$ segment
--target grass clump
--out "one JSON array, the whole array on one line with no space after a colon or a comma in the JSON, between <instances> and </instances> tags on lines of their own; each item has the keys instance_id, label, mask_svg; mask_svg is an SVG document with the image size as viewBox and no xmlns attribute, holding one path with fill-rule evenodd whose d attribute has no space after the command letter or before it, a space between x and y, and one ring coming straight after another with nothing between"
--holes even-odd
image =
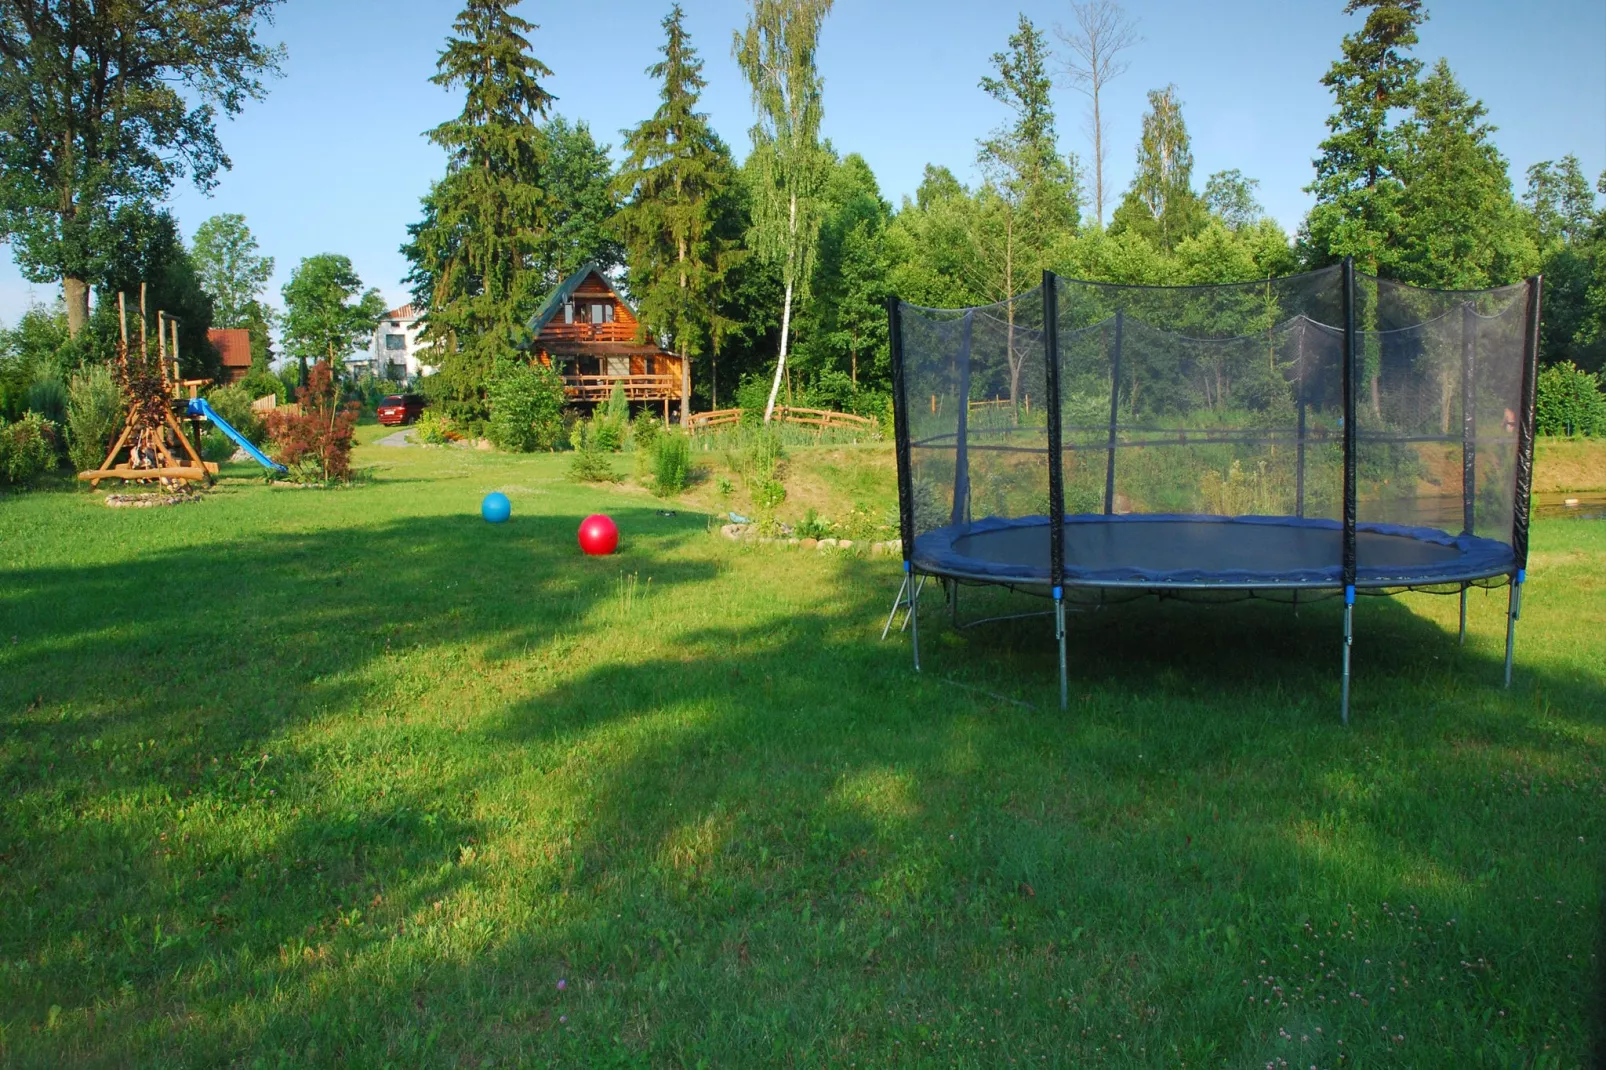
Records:
<instances>
[{"instance_id":1,"label":"grass clump","mask_svg":"<svg viewBox=\"0 0 1606 1070\"><path fill-rule=\"evenodd\" d=\"M652 446L654 469L653 490L661 497L676 495L685 490L689 484L691 472L691 455L689 443L684 435L671 433L660 436Z\"/></svg>"}]
</instances>

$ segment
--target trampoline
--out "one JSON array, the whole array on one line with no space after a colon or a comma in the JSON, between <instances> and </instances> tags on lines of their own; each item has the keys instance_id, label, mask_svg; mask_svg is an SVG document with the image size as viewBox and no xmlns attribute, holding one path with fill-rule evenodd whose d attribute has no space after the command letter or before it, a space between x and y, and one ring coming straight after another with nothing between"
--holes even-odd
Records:
<instances>
[{"instance_id":1,"label":"trampoline","mask_svg":"<svg viewBox=\"0 0 1606 1070\"><path fill-rule=\"evenodd\" d=\"M1526 565L1540 279L1490 291L1429 291L1364 276L1349 262L1319 272L1240 285L1167 288L1087 283L1045 274L1040 288L997 305L944 311L889 301L904 580L883 635L903 610L919 670L919 602L926 578L938 579L956 606L960 584L991 584L1048 596L1059 650L1061 705L1067 699L1066 604L1071 595L1118 591L1185 596L1206 592L1331 592L1345 599L1339 705L1348 722L1354 608L1358 594L1421 590L1460 593L1463 642L1468 587L1508 585L1505 676L1508 687Z\"/></svg>"}]
</instances>

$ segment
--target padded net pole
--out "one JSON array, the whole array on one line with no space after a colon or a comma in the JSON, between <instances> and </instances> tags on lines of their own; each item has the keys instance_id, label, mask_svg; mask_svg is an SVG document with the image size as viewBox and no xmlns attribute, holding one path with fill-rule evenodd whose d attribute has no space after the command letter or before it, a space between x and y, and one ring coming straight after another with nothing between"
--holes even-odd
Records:
<instances>
[{"instance_id":1,"label":"padded net pole","mask_svg":"<svg viewBox=\"0 0 1606 1070\"><path fill-rule=\"evenodd\" d=\"M1542 277L1535 275L1528 280L1520 411L1518 415L1518 440L1515 496L1513 504L1513 545L1515 570L1508 598L1508 620L1505 665L1505 687L1511 686L1515 629L1520 614L1528 551L1535 426L1535 403L1542 293Z\"/></svg>"},{"instance_id":2,"label":"padded net pole","mask_svg":"<svg viewBox=\"0 0 1606 1070\"><path fill-rule=\"evenodd\" d=\"M1058 333L1057 277L1047 270L1043 276L1044 324L1043 338L1045 360L1046 422L1049 468L1050 575L1055 606L1055 623L1058 652L1061 709L1065 709L1069 703L1065 643L1065 610L1063 598L1064 566L1064 505L1061 390Z\"/></svg>"},{"instance_id":3,"label":"padded net pole","mask_svg":"<svg viewBox=\"0 0 1606 1070\"><path fill-rule=\"evenodd\" d=\"M1107 462L1104 515L1112 515L1114 502L1119 394L1121 378L1121 366L1124 326L1124 310L1118 307L1114 319L1114 340L1111 362L1111 398L1107 447Z\"/></svg>"},{"instance_id":4,"label":"padded net pole","mask_svg":"<svg viewBox=\"0 0 1606 1070\"><path fill-rule=\"evenodd\" d=\"M1357 494L1356 469L1357 435L1355 394L1358 377L1357 361L1356 298L1355 271L1353 257L1345 257L1342 271L1343 359L1342 367L1343 419L1343 509L1342 574L1345 601L1343 662L1341 692L1341 717L1344 724L1348 724L1351 656L1357 561Z\"/></svg>"},{"instance_id":5,"label":"padded net pole","mask_svg":"<svg viewBox=\"0 0 1606 1070\"><path fill-rule=\"evenodd\" d=\"M912 476L910 460L910 441L911 433L907 402L902 323L902 302L894 295L888 299L890 361L893 381L893 395L896 466L900 497L899 523L902 553L906 575L910 573L914 536Z\"/></svg>"},{"instance_id":6,"label":"padded net pole","mask_svg":"<svg viewBox=\"0 0 1606 1070\"><path fill-rule=\"evenodd\" d=\"M964 312L956 371L958 383L956 448L954 489L950 523L955 526L969 522L970 479L969 474L968 428L974 310Z\"/></svg>"},{"instance_id":7,"label":"padded net pole","mask_svg":"<svg viewBox=\"0 0 1606 1070\"><path fill-rule=\"evenodd\" d=\"M1472 535L1475 529L1476 461L1476 412L1475 381L1476 319L1471 302L1463 305L1462 324L1462 371L1463 535Z\"/></svg>"},{"instance_id":8,"label":"padded net pole","mask_svg":"<svg viewBox=\"0 0 1606 1070\"><path fill-rule=\"evenodd\" d=\"M1296 497L1296 516L1303 518L1305 513L1305 488L1307 431L1306 372L1305 364L1307 319L1301 316L1298 328L1296 363L1297 393Z\"/></svg>"}]
</instances>

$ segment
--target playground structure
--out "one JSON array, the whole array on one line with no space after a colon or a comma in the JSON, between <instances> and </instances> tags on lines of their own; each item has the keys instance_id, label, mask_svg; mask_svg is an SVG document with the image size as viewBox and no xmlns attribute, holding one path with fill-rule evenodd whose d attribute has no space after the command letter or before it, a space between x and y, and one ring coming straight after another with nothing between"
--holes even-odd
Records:
<instances>
[{"instance_id":1,"label":"playground structure","mask_svg":"<svg viewBox=\"0 0 1606 1070\"><path fill-rule=\"evenodd\" d=\"M117 378L129 405L124 427L99 468L78 474L95 489L104 478L135 482L158 481L164 488L175 489L198 483L210 483L218 472L218 464L203 460L197 448L200 421L206 419L267 469L284 470L214 411L198 391L211 380L182 378L179 360L178 320L159 309L156 314L157 344L154 362L149 341L145 284L141 285L139 312L139 350L137 356L131 351L125 294L118 293L119 332ZM190 419L192 434L186 435L178 414Z\"/></svg>"}]
</instances>

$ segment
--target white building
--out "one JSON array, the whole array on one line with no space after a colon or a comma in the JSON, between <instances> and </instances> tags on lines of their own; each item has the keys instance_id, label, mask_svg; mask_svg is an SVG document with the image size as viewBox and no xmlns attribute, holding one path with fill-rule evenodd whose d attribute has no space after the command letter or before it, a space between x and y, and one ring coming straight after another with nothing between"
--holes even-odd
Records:
<instances>
[{"instance_id":1,"label":"white building","mask_svg":"<svg viewBox=\"0 0 1606 1070\"><path fill-rule=\"evenodd\" d=\"M422 330L419 311L409 304L386 312L379 321L367 352L353 355L348 361L348 368L355 374L369 373L398 382L410 384L420 376L434 373L436 368L426 362L429 355L430 343L419 341Z\"/></svg>"}]
</instances>

